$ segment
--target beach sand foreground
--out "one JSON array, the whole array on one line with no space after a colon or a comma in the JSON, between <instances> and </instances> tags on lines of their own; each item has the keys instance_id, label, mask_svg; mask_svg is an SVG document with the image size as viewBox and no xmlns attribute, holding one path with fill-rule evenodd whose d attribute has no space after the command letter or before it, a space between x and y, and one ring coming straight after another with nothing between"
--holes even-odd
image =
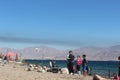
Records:
<instances>
[{"instance_id":1,"label":"beach sand foreground","mask_svg":"<svg viewBox=\"0 0 120 80\"><path fill-rule=\"evenodd\" d=\"M13 63L11 64L12 63L8 64L4 65L5 66L0 65L0 80L79 80L83 80L83 77L80 78L82 79L79 79L77 75L73 75L75 76L71 75L63 74L55 73L45 72L47 73L42 73L34 71L27 71L25 70L25 66L22 66L18 64ZM88 77L88 80L92 80L92 77Z\"/></svg>"}]
</instances>

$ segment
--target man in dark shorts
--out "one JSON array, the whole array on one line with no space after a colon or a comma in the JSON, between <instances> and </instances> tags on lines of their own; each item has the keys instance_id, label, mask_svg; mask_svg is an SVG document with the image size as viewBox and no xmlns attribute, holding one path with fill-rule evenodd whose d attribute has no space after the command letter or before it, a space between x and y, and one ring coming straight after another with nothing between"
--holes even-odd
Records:
<instances>
[{"instance_id":1,"label":"man in dark shorts","mask_svg":"<svg viewBox=\"0 0 120 80\"><path fill-rule=\"evenodd\" d=\"M118 76L120 77L120 55L118 58L119 61L118 66L119 72Z\"/></svg>"},{"instance_id":2,"label":"man in dark shorts","mask_svg":"<svg viewBox=\"0 0 120 80\"><path fill-rule=\"evenodd\" d=\"M87 74L87 70L88 62L86 59L86 55L83 55L82 68L83 74L86 79Z\"/></svg>"}]
</instances>

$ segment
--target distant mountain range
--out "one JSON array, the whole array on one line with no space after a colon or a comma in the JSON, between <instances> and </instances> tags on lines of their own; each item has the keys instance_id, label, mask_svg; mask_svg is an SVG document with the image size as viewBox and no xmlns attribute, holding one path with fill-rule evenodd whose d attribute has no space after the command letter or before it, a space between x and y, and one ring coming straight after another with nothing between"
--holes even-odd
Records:
<instances>
[{"instance_id":1,"label":"distant mountain range","mask_svg":"<svg viewBox=\"0 0 120 80\"><path fill-rule=\"evenodd\" d=\"M58 50L54 48L43 46L39 46L41 47L31 47L19 50L15 49L5 48L0 48L0 52L3 53L7 52L8 51L16 53L20 54L18 55L22 54L22 58L27 59L52 59L65 60L68 54L68 50ZM116 45L118 46L106 47L86 47L75 49L73 51L75 56L80 55L81 57L84 53L85 54L87 55L87 59L90 60L103 60L101 61L105 60L103 61L110 60L117 60L117 57L120 56L120 45Z\"/></svg>"}]
</instances>

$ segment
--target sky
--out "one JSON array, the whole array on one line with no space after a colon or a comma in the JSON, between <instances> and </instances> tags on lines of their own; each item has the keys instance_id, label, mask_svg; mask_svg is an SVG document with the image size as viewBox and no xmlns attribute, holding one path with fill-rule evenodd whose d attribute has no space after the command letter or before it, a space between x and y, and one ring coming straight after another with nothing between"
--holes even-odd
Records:
<instances>
[{"instance_id":1,"label":"sky","mask_svg":"<svg viewBox=\"0 0 120 80\"><path fill-rule=\"evenodd\" d=\"M16 49L34 46L48 46L60 49L73 49L81 47L92 46L98 46L102 47L109 46L120 45L120 0L1 0L0 3L0 47L18 48Z\"/></svg>"}]
</instances>

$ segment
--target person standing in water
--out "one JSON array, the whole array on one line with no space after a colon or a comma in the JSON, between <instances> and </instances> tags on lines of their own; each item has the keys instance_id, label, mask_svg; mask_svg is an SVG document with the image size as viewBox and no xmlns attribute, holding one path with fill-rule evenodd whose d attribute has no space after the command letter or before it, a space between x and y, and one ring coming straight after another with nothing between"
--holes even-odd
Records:
<instances>
[{"instance_id":1,"label":"person standing in water","mask_svg":"<svg viewBox=\"0 0 120 80\"><path fill-rule=\"evenodd\" d=\"M86 59L86 55L81 56L83 57L82 63L82 67L83 75L85 78L86 80L87 72L88 61Z\"/></svg>"},{"instance_id":2,"label":"person standing in water","mask_svg":"<svg viewBox=\"0 0 120 80\"><path fill-rule=\"evenodd\" d=\"M69 51L69 54L67 60L67 67L68 65L69 74L71 74L71 72L74 76L74 60L75 58L72 51Z\"/></svg>"},{"instance_id":3,"label":"person standing in water","mask_svg":"<svg viewBox=\"0 0 120 80\"><path fill-rule=\"evenodd\" d=\"M120 77L120 55L118 58L119 61L118 66L119 72L118 76Z\"/></svg>"},{"instance_id":4,"label":"person standing in water","mask_svg":"<svg viewBox=\"0 0 120 80\"><path fill-rule=\"evenodd\" d=\"M80 67L82 63L81 57L79 55L77 56L76 65L77 63L76 68L77 72L80 77L81 74Z\"/></svg>"}]
</instances>

